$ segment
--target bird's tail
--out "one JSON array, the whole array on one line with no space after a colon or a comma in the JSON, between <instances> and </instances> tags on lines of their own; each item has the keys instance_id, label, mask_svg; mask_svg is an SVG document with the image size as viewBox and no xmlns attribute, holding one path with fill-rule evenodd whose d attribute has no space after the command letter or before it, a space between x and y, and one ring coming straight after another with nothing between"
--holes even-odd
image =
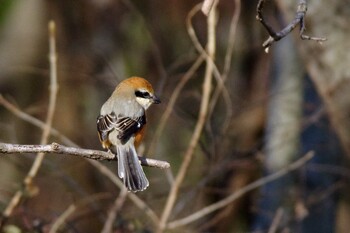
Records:
<instances>
[{"instance_id":1,"label":"bird's tail","mask_svg":"<svg viewBox=\"0 0 350 233\"><path fill-rule=\"evenodd\" d=\"M139 160L134 146L130 146L128 142L124 145L120 145L115 148L113 148L113 152L116 152L118 161L118 175L123 181L128 190L133 192L142 191L146 189L149 186L149 182L143 170Z\"/></svg>"}]
</instances>

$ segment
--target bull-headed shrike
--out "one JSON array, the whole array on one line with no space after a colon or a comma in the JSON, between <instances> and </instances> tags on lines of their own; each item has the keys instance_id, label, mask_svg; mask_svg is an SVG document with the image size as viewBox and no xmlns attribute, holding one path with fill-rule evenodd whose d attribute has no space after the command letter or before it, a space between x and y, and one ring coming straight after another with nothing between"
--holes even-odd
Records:
<instances>
[{"instance_id":1,"label":"bull-headed shrike","mask_svg":"<svg viewBox=\"0 0 350 233\"><path fill-rule=\"evenodd\" d=\"M99 138L103 147L109 150L117 156L118 164L118 175L123 181L128 190L135 192L144 190L149 186L149 182L142 168L135 148L139 145L143 137L145 130L146 118L145 111L153 104L159 104L160 100L154 93L152 85L145 79L138 77L131 77L121 82L116 88L109 99L103 105L100 112L100 115L97 120L97 127Z\"/></svg>"}]
</instances>

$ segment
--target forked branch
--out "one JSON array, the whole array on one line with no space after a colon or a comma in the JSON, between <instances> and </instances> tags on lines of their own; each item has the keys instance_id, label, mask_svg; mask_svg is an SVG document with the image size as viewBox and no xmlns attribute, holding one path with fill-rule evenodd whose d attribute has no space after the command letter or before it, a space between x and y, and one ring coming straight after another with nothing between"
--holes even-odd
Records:
<instances>
[{"instance_id":1,"label":"forked branch","mask_svg":"<svg viewBox=\"0 0 350 233\"><path fill-rule=\"evenodd\" d=\"M278 41L288 35L292 31L299 25L300 26L299 33L301 40L311 40L315 41L320 42L326 41L327 39L323 37L315 37L309 36L304 34L305 30L305 20L307 9L307 5L306 0L299 0L297 11L293 20L285 27L281 31L277 32L273 29L271 25L264 19L263 15L263 11L265 0L259 0L257 7L257 14L256 18L265 28L269 34L269 38L263 43L263 47L267 50L264 51L268 52L269 47L275 42Z\"/></svg>"}]
</instances>

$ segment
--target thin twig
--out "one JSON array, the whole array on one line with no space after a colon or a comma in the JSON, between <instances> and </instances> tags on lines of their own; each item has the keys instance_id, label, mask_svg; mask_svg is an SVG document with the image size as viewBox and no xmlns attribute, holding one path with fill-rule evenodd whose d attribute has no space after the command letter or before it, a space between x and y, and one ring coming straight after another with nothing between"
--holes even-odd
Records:
<instances>
[{"instance_id":1,"label":"thin twig","mask_svg":"<svg viewBox=\"0 0 350 233\"><path fill-rule=\"evenodd\" d=\"M268 233L273 233L277 232L278 227L281 222L283 215L284 211L282 207L278 208L275 215L271 225L268 231Z\"/></svg>"},{"instance_id":2,"label":"thin twig","mask_svg":"<svg viewBox=\"0 0 350 233\"><path fill-rule=\"evenodd\" d=\"M59 229L65 222L68 218L70 216L74 213L77 208L75 204L71 204L73 205L69 205L69 206L57 219L54 223L49 231L49 233L54 233L58 231Z\"/></svg>"},{"instance_id":3,"label":"thin twig","mask_svg":"<svg viewBox=\"0 0 350 233\"><path fill-rule=\"evenodd\" d=\"M213 7L215 0L204 0L202 5L201 10L202 11L204 15L208 16Z\"/></svg>"},{"instance_id":4,"label":"thin twig","mask_svg":"<svg viewBox=\"0 0 350 233\"><path fill-rule=\"evenodd\" d=\"M148 153L152 153L152 155L155 150L155 147L159 141L160 136L161 136L166 124L168 119L169 119L170 115L174 108L174 106L181 92L185 85L193 76L196 70L197 70L204 60L204 55L200 55L196 60L192 66L190 68L184 75L181 80L177 85L174 90L170 98L165 111L164 112L160 120L149 150Z\"/></svg>"},{"instance_id":5,"label":"thin twig","mask_svg":"<svg viewBox=\"0 0 350 233\"><path fill-rule=\"evenodd\" d=\"M49 31L49 52L50 74L50 89L49 87L50 92L48 110L45 126L42 135L40 144L47 144L52 124L54 113L56 106L56 102L58 89L57 80L57 68L56 45L55 25L54 21L50 21L48 25ZM34 162L23 182L25 187L28 188L32 186L32 182L38 171L41 166L42 162L44 158L44 153L39 153ZM13 197L7 206L3 213L5 219L9 217L13 211L16 206L18 205L20 200L23 195L23 190L18 190Z\"/></svg>"},{"instance_id":6,"label":"thin twig","mask_svg":"<svg viewBox=\"0 0 350 233\"><path fill-rule=\"evenodd\" d=\"M68 147L61 145L57 143L53 143L46 145L24 145L18 144L0 143L0 153L8 154L27 153L54 153L58 154L78 156L90 159L99 160L113 160L117 158L114 154L103 151L79 148L75 147ZM168 162L157 160L147 158L139 156L140 161L143 166L154 167L162 169L166 169L170 167L170 165Z\"/></svg>"},{"instance_id":7,"label":"thin twig","mask_svg":"<svg viewBox=\"0 0 350 233\"><path fill-rule=\"evenodd\" d=\"M148 153L153 154L156 146L173 109L176 102L182 90L187 82L191 79L195 72L203 62L205 58L210 58L205 50L201 45L194 31L191 21L192 17L200 10L202 4L198 4L192 8L192 9L189 13L186 22L187 30L190 37L196 49L200 54L194 63L190 68L185 74L174 90L167 105L167 107L162 116L149 150ZM220 75L214 63L214 69L217 76L221 76Z\"/></svg>"},{"instance_id":8,"label":"thin twig","mask_svg":"<svg viewBox=\"0 0 350 233\"><path fill-rule=\"evenodd\" d=\"M175 103L179 96L186 83L192 78L195 72L203 62L205 57L204 54L201 54L190 68L184 75L181 80L177 85L174 90L167 105L166 109L162 115L162 116L159 123L150 145L148 152L148 154L154 154L155 150L163 131L172 111L173 111ZM166 170L166 177L167 177L170 184L172 185L173 181L173 175L171 169Z\"/></svg>"},{"instance_id":9,"label":"thin twig","mask_svg":"<svg viewBox=\"0 0 350 233\"><path fill-rule=\"evenodd\" d=\"M236 37L236 33L238 22L240 17L241 9L241 0L234 0L234 4L235 10L234 10L230 25L229 33L228 38L228 42L227 51L225 55L224 66L222 74L224 82L227 77L229 73L231 67L231 63L234 45Z\"/></svg>"},{"instance_id":10,"label":"thin twig","mask_svg":"<svg viewBox=\"0 0 350 233\"><path fill-rule=\"evenodd\" d=\"M267 23L263 16L263 10L265 2L265 0L259 0L257 7L257 14L256 18L265 28L270 36L269 37L263 44L263 48L264 47L267 53L269 48L274 42L278 41L286 36L292 31L299 25L300 26L299 33L301 39L304 40L311 40L319 42L323 42L327 40L327 38L321 37L313 37L305 35L304 36L305 28L305 20L307 9L307 5L306 0L299 0L297 11L293 20L285 27L281 30L282 31L276 32L272 27L272 26Z\"/></svg>"},{"instance_id":11,"label":"thin twig","mask_svg":"<svg viewBox=\"0 0 350 233\"><path fill-rule=\"evenodd\" d=\"M214 62L207 53L199 41L199 40L192 25L192 19L196 13L200 10L201 4L197 4L189 13L187 18L186 21L187 30L192 42L196 49L199 53L204 55L207 61L212 63L214 76L218 84L216 89L218 90L216 94L217 94L216 98L218 98L221 93L222 93L226 106L227 112L227 120L232 114L232 102L228 91L226 87L224 82L225 82L216 65ZM214 108L216 104L216 100L212 98L211 102L208 115L208 119L210 119L211 112ZM225 119L225 123L223 124L223 128L226 124L227 126L227 121Z\"/></svg>"},{"instance_id":12,"label":"thin twig","mask_svg":"<svg viewBox=\"0 0 350 233\"><path fill-rule=\"evenodd\" d=\"M55 36L56 30L54 21L49 21L49 47L50 53L49 51L50 74L50 85L49 90L50 90L48 111L46 123L46 127L43 129L43 133L42 138L40 144L46 144L50 135L50 130L52 125L54 113L56 106L56 102L58 89L57 78L57 67L56 44L56 34ZM25 179L25 184L30 184L37 173L41 165L44 158L44 153L39 153L34 162L29 172L27 177Z\"/></svg>"},{"instance_id":13,"label":"thin twig","mask_svg":"<svg viewBox=\"0 0 350 233\"><path fill-rule=\"evenodd\" d=\"M117 214L120 210L125 202L126 197L128 192L125 186L124 187L121 191L118 197L113 204L113 205L108 214L107 218L105 222L102 230L101 233L109 233L113 232L113 225L116 219L117 215Z\"/></svg>"},{"instance_id":14,"label":"thin twig","mask_svg":"<svg viewBox=\"0 0 350 233\"><path fill-rule=\"evenodd\" d=\"M62 225L64 225L68 218L79 208L97 201L101 199L103 199L107 197L108 196L104 193L100 193L92 196L90 196L81 200L76 203L69 205L69 206L56 220L52 225L49 231L49 233L56 233Z\"/></svg>"},{"instance_id":15,"label":"thin twig","mask_svg":"<svg viewBox=\"0 0 350 233\"><path fill-rule=\"evenodd\" d=\"M159 219L157 215L155 213L146 203L135 194L131 192L129 192L127 196L133 203L151 219L154 225L158 225L159 223ZM101 174L109 178L119 189L123 189L125 186L119 178L117 177L115 172L113 172L108 168L99 162L95 160L87 160L90 164L96 168Z\"/></svg>"},{"instance_id":16,"label":"thin twig","mask_svg":"<svg viewBox=\"0 0 350 233\"><path fill-rule=\"evenodd\" d=\"M207 52L209 56L206 60L206 68L203 86L203 91L202 98L198 120L196 125L191 139L180 168L175 180L172 186L164 209L161 218L158 230L158 232L162 232L166 227L167 222L176 200L178 193L180 187L183 181L193 156L194 151L196 147L207 117L209 103L210 99L211 85L213 74L213 70L214 66L212 61L214 60L215 52L215 40L216 10L216 6L217 2L216 0L210 13L208 17L208 41Z\"/></svg>"},{"instance_id":17,"label":"thin twig","mask_svg":"<svg viewBox=\"0 0 350 233\"><path fill-rule=\"evenodd\" d=\"M167 226L168 229L173 229L182 226L186 225L199 219L221 208L225 207L245 194L255 189L273 181L280 178L297 169L301 167L308 161L313 158L315 152L311 151L305 155L301 158L292 163L286 167L272 174L255 181L225 198L215 203L203 208L200 210L184 218L170 222Z\"/></svg>"},{"instance_id":18,"label":"thin twig","mask_svg":"<svg viewBox=\"0 0 350 233\"><path fill-rule=\"evenodd\" d=\"M157 89L157 94L160 95L162 94L164 85L167 77L167 73L163 62L162 55L161 51L155 39L151 29L149 25L148 26L147 21L144 16L131 0L122 0L123 3L139 18L141 23L143 24L145 31L144 35L144 39L149 39L152 55L153 55L155 64L159 74L160 80L159 85Z\"/></svg>"},{"instance_id":19,"label":"thin twig","mask_svg":"<svg viewBox=\"0 0 350 233\"><path fill-rule=\"evenodd\" d=\"M11 103L7 100L0 94L0 105L4 106L6 109L19 118L41 129L45 129L45 123L34 117L24 112L13 104ZM78 146L74 143L68 138L60 133L57 129L51 127L50 132L51 136L54 136L58 138L63 144L76 147Z\"/></svg>"},{"instance_id":20,"label":"thin twig","mask_svg":"<svg viewBox=\"0 0 350 233\"><path fill-rule=\"evenodd\" d=\"M236 31L240 15L241 7L241 0L234 0L235 9L233 13L233 16L231 21L229 34L228 37L228 42L227 51L225 55L225 58L223 71L221 76L223 84L224 83L225 83L227 79L231 67L231 63L233 52L234 44L236 36ZM223 91L224 85L217 85L217 86L211 99L210 108L208 115L209 120L210 119L216 105L218 99L222 91ZM231 105L229 105L226 109L227 113L226 118L223 122L222 127L223 131L228 128L229 121L231 120L233 114Z\"/></svg>"}]
</instances>

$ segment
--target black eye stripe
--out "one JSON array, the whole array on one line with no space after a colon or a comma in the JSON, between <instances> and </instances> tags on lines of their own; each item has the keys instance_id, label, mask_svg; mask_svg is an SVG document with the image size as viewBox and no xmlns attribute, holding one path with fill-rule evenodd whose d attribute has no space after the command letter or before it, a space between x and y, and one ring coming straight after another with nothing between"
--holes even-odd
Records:
<instances>
[{"instance_id":1,"label":"black eye stripe","mask_svg":"<svg viewBox=\"0 0 350 233\"><path fill-rule=\"evenodd\" d=\"M135 91L135 93L136 97L147 98L151 98L150 94L148 92L142 91Z\"/></svg>"}]
</instances>

